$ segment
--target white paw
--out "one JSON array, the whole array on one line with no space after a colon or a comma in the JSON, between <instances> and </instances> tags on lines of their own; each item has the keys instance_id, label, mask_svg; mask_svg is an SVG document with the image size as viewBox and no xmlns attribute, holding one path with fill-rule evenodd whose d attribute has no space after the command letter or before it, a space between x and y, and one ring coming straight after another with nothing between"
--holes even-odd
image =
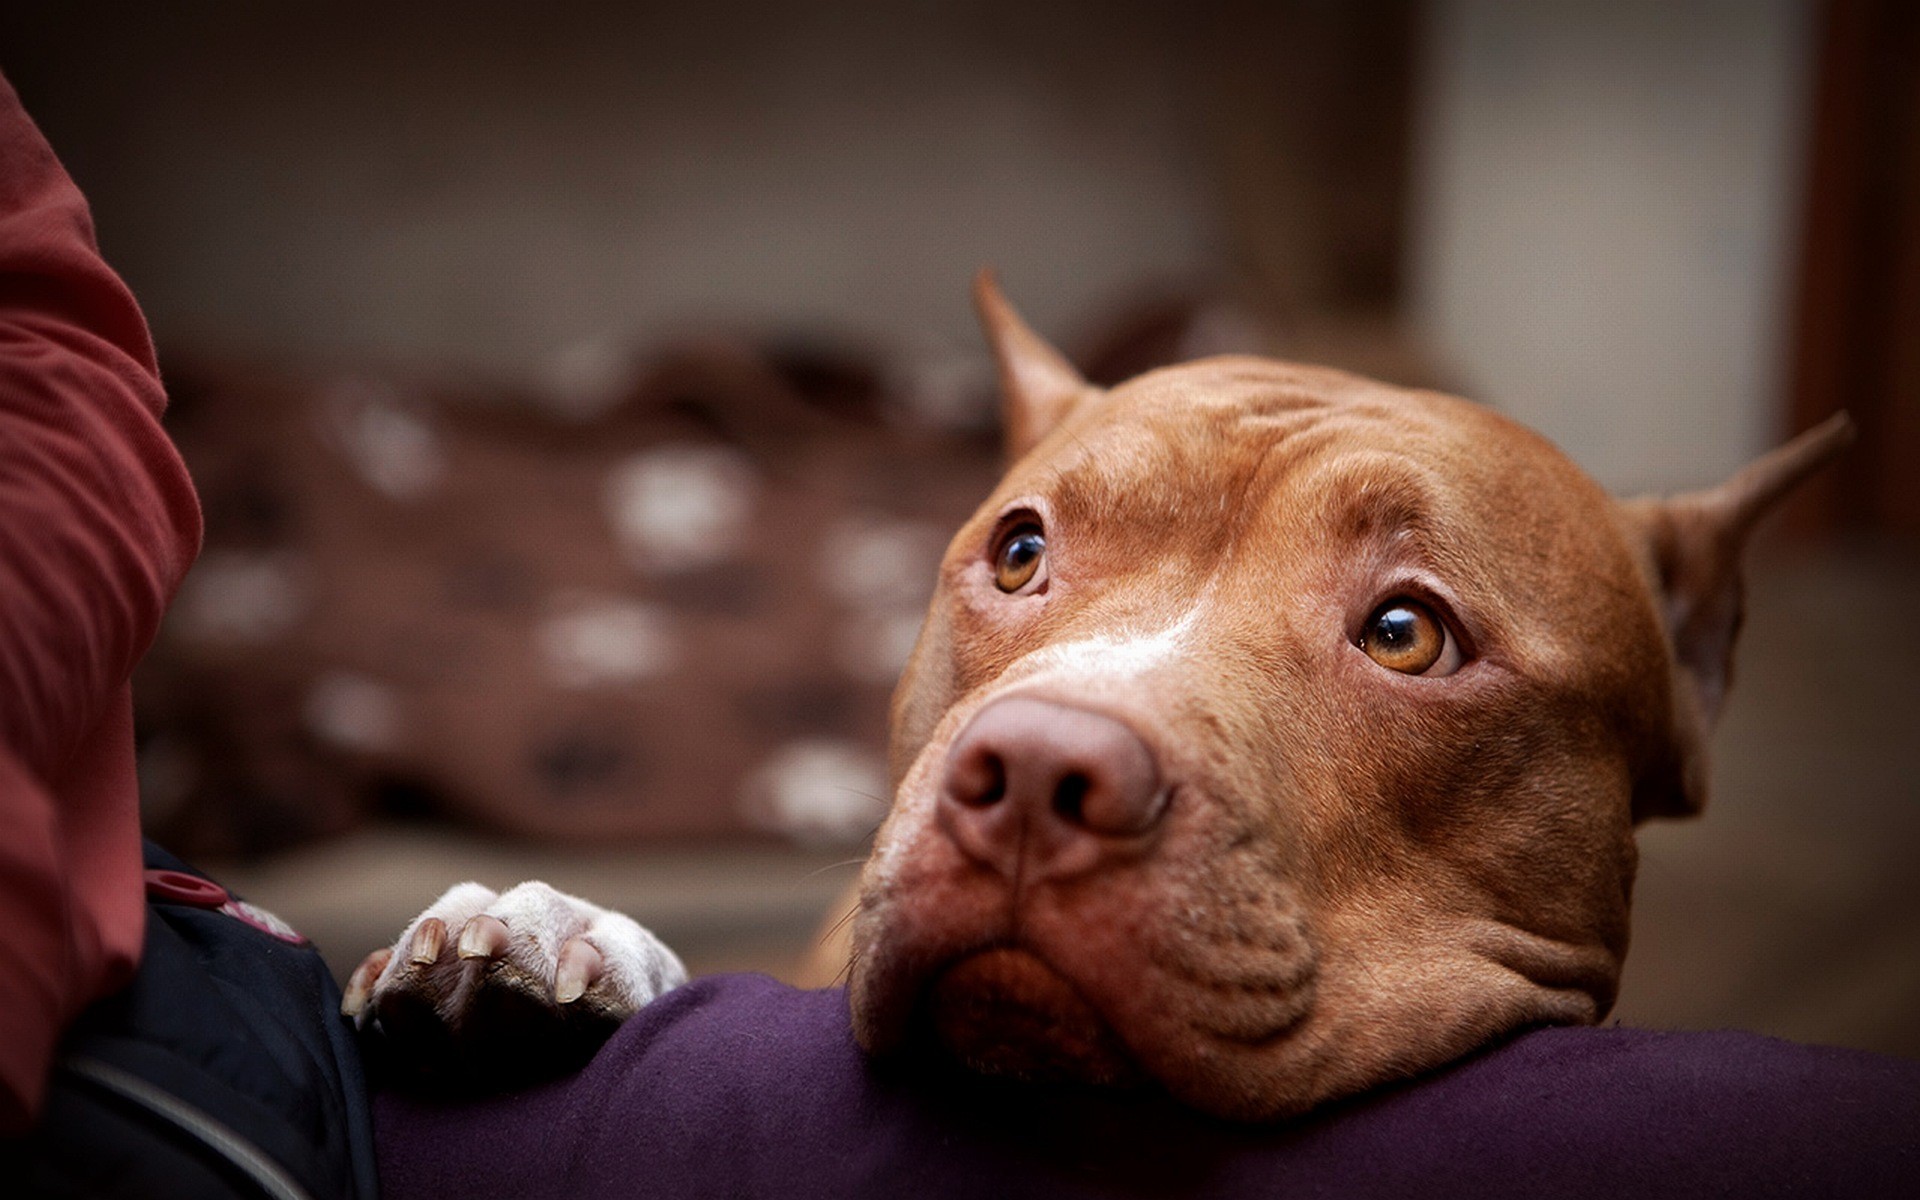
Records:
<instances>
[{"instance_id":1,"label":"white paw","mask_svg":"<svg viewBox=\"0 0 1920 1200\"><path fill-rule=\"evenodd\" d=\"M632 919L534 881L497 893L473 882L455 885L412 922L392 947L371 953L351 976L341 1008L361 1028L372 1032L393 1068L403 1075L458 1084L511 1085L575 1070L633 1012L687 979L684 967L672 951Z\"/></svg>"}]
</instances>

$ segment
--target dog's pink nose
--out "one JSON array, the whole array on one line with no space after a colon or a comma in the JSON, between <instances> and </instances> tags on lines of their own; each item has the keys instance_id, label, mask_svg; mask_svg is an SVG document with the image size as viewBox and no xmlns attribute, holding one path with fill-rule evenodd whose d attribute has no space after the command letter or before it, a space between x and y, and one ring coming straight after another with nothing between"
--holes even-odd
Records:
<instances>
[{"instance_id":1,"label":"dog's pink nose","mask_svg":"<svg viewBox=\"0 0 1920 1200\"><path fill-rule=\"evenodd\" d=\"M1085 710L1037 699L1014 697L993 702L979 712L951 747L938 813L943 828L966 855L1014 879L1024 867L1028 875L1057 877L1091 870L1117 857L1137 852L1165 814L1168 800L1152 752L1129 728L1114 719Z\"/></svg>"}]
</instances>

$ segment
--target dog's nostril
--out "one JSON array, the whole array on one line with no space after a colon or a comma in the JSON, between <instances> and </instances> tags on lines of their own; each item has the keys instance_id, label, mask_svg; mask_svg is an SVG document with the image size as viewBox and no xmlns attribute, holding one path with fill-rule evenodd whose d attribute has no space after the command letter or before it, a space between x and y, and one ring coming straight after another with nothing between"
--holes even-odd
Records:
<instances>
[{"instance_id":1,"label":"dog's nostril","mask_svg":"<svg viewBox=\"0 0 1920 1200\"><path fill-rule=\"evenodd\" d=\"M957 791L958 798L970 807L983 808L992 806L1004 798L1007 791L1007 767L998 755L989 753L981 756L976 765L976 775L970 782L972 786Z\"/></svg>"},{"instance_id":2,"label":"dog's nostril","mask_svg":"<svg viewBox=\"0 0 1920 1200\"><path fill-rule=\"evenodd\" d=\"M1076 826L1085 824L1085 802L1092 785L1091 780L1084 773L1070 772L1063 777L1055 787L1052 799L1052 806L1054 813L1067 822Z\"/></svg>"}]
</instances>

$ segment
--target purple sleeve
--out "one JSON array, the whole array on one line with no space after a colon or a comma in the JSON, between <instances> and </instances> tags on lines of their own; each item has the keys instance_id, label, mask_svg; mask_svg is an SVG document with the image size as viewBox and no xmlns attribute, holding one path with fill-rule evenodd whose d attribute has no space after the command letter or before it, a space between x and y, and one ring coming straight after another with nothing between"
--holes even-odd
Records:
<instances>
[{"instance_id":1,"label":"purple sleeve","mask_svg":"<svg viewBox=\"0 0 1920 1200\"><path fill-rule=\"evenodd\" d=\"M697 981L663 998L630 1022L579 1076L517 1096L450 1106L383 1094L375 1107L384 1188L388 1197L565 1195L571 1198L669 1196L1386 1196L1907 1196L1920 1165L1920 1063L1730 1033L1663 1033L1623 1029L1549 1029L1526 1035L1428 1079L1374 1093L1293 1124L1261 1128L1214 1123L1152 1096L1030 1090L913 1072L875 1072L852 1043L842 992L799 992L758 976L724 976Z\"/></svg>"}]
</instances>

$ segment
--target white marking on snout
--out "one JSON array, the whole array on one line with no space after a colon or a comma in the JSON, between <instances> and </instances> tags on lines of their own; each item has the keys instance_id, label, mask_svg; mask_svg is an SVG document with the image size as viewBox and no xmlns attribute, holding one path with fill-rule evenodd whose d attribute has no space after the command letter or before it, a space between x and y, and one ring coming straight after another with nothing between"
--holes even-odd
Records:
<instances>
[{"instance_id":1,"label":"white marking on snout","mask_svg":"<svg viewBox=\"0 0 1920 1200\"><path fill-rule=\"evenodd\" d=\"M1200 607L1197 603L1169 626L1149 634L1117 635L1103 634L1045 646L1016 661L1004 677L1023 684L1039 679L1075 678L1134 679L1180 656L1198 619Z\"/></svg>"}]
</instances>

